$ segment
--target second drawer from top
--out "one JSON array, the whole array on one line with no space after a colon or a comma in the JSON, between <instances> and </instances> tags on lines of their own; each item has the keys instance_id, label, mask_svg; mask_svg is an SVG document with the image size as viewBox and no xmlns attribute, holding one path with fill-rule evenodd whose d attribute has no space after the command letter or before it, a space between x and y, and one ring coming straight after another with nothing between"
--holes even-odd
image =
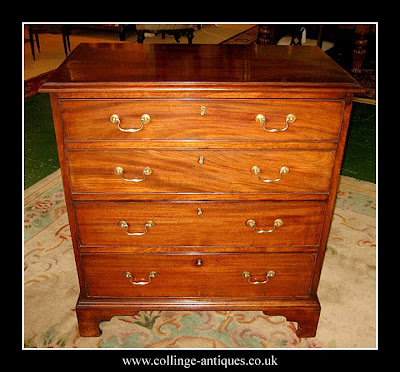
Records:
<instances>
[{"instance_id":1,"label":"second drawer from top","mask_svg":"<svg viewBox=\"0 0 400 372\"><path fill-rule=\"evenodd\" d=\"M72 189L72 193L109 193L114 194L125 193L129 194L146 193L152 194L159 193L329 193L331 178L336 152L332 150L194 150L131 150L71 150L67 152Z\"/></svg>"}]
</instances>

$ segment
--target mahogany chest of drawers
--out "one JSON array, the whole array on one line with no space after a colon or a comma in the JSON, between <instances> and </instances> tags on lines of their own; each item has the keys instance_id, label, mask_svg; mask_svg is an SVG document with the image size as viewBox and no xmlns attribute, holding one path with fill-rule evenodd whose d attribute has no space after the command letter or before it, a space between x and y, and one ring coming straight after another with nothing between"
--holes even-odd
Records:
<instances>
[{"instance_id":1,"label":"mahogany chest of drawers","mask_svg":"<svg viewBox=\"0 0 400 372\"><path fill-rule=\"evenodd\" d=\"M44 85L40 91L50 93L67 207L80 286L80 294L76 308L81 336L94 336L100 333L98 323L117 315L130 315L142 310L260 310L269 315L281 315L300 324L298 334L303 337L315 336L320 312L317 291L332 214L354 92L361 90L356 81L316 47L286 46L111 44L80 44Z\"/></svg>"}]
</instances>

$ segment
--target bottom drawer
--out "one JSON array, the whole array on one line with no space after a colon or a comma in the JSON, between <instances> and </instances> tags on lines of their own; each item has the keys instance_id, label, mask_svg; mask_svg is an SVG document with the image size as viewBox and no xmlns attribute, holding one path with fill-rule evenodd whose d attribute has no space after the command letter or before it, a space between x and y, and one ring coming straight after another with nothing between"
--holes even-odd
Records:
<instances>
[{"instance_id":1,"label":"bottom drawer","mask_svg":"<svg viewBox=\"0 0 400 372\"><path fill-rule=\"evenodd\" d=\"M173 255L139 254L127 254L89 253L81 255L84 271L88 296L111 297L136 297L140 296L155 297L242 297L267 296L282 297L305 296L309 295L316 253L277 253L255 254L182 254Z\"/></svg>"}]
</instances>

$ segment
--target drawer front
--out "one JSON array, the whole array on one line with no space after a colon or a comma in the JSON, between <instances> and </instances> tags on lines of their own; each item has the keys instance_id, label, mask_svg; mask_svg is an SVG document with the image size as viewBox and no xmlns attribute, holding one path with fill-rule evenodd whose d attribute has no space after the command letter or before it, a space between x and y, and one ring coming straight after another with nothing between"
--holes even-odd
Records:
<instances>
[{"instance_id":1,"label":"drawer front","mask_svg":"<svg viewBox=\"0 0 400 372\"><path fill-rule=\"evenodd\" d=\"M304 201L284 202L273 202L76 202L75 207L80 243L84 245L139 246L260 246L319 245L320 238L325 212L325 202Z\"/></svg>"},{"instance_id":2,"label":"drawer front","mask_svg":"<svg viewBox=\"0 0 400 372\"><path fill-rule=\"evenodd\" d=\"M329 150L124 150L96 150L70 150L68 155L72 192L77 193L240 193L276 193L280 192L311 193L327 193L330 187L332 171L336 152ZM152 170L144 175L145 169ZM135 182L129 180L140 180ZM274 182L263 182L267 180Z\"/></svg>"},{"instance_id":3,"label":"drawer front","mask_svg":"<svg viewBox=\"0 0 400 372\"><path fill-rule=\"evenodd\" d=\"M270 100L266 99L223 100L108 100L61 100L60 106L66 141L87 140L228 140L260 140L271 141L294 140L337 140L342 118L343 101L326 101L283 99ZM287 114L295 114L296 120L292 123L286 123ZM150 122L142 124L141 119L144 114L150 115ZM263 121L256 122L256 117L260 114L265 115L265 130ZM119 120L110 121L110 115L118 115ZM140 130L126 132L127 129ZM289 125L285 131L270 131L285 129Z\"/></svg>"},{"instance_id":4,"label":"drawer front","mask_svg":"<svg viewBox=\"0 0 400 372\"><path fill-rule=\"evenodd\" d=\"M140 296L159 297L191 297L222 296L237 297L270 296L279 297L308 296L309 292L315 259L315 253L301 253L289 254L275 253L273 254L242 254L238 255L228 254L202 255L145 255L123 254L82 254L82 259L88 296L119 297L136 297Z\"/></svg>"}]
</instances>

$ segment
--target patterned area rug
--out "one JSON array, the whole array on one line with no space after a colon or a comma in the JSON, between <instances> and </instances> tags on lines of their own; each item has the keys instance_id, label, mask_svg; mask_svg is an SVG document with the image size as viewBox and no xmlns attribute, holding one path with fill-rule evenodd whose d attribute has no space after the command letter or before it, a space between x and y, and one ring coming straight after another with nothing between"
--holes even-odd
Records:
<instances>
[{"instance_id":1,"label":"patterned area rug","mask_svg":"<svg viewBox=\"0 0 400 372\"><path fill-rule=\"evenodd\" d=\"M225 311L141 312L134 316L118 316L101 323L102 336L88 338L79 336L75 310L79 289L69 227L60 174L59 170L25 191L24 250L24 348L376 348L376 317L375 214L376 210L375 185L345 177L341 179L329 241L318 293L322 308L317 338L299 339L295 333L297 324L279 316L269 317L260 312Z\"/></svg>"}]
</instances>

